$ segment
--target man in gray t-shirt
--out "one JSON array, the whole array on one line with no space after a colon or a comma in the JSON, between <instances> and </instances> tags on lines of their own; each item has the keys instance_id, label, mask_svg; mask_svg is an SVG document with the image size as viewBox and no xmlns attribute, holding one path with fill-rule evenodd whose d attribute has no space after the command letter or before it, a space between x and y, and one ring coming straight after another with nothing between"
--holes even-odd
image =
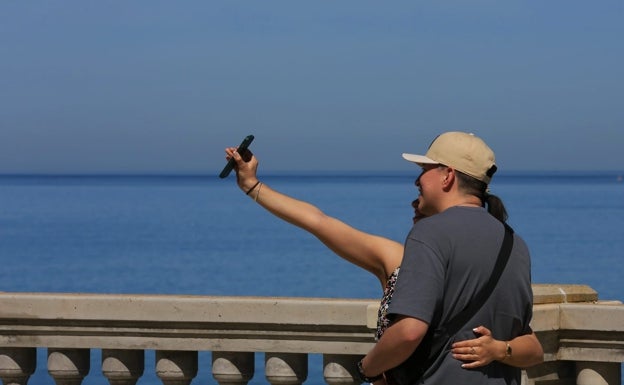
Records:
<instances>
[{"instance_id":1,"label":"man in gray t-shirt","mask_svg":"<svg viewBox=\"0 0 624 385\"><path fill-rule=\"evenodd\" d=\"M406 241L404 258L388 313L395 316L407 316L421 320L433 328L445 324L473 301L477 293L487 282L492 272L504 236L504 226L482 207L454 206L437 215L426 218L415 224ZM480 325L489 325L494 339L508 341L520 335L531 334L529 324L532 314L532 294L530 276L530 257L525 243L516 234L511 256L494 291L481 309L455 337L458 341L474 338L472 329ZM445 384L520 384L520 370L496 361L489 365L475 370L461 369L461 362L454 359L447 349L436 361L428 374L425 383Z\"/></svg>"},{"instance_id":2,"label":"man in gray t-shirt","mask_svg":"<svg viewBox=\"0 0 624 385\"><path fill-rule=\"evenodd\" d=\"M429 333L437 329L474 302L477 294L488 282L502 244L507 214L501 199L489 193L488 185L497 168L493 151L477 136L461 132L446 132L433 141L425 155L402 154L404 158L419 165L423 170L415 182L419 192L417 212L426 217L415 223L406 240L403 260L388 310L388 314L392 321L373 349L357 364L361 379L379 385L390 378L382 374L400 365L410 357ZM450 340L432 365L416 383L433 384L520 384L520 368L534 365L543 361L543 349L529 326L532 315L532 298L529 251L521 237L515 235L509 260L498 283L489 298L472 319ZM490 351L488 362L478 361L480 351Z\"/></svg>"}]
</instances>

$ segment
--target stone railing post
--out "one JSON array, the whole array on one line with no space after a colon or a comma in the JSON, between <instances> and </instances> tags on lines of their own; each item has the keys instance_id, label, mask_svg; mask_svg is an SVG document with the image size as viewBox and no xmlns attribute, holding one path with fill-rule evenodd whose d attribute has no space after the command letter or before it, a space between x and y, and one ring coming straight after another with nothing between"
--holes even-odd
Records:
<instances>
[{"instance_id":1,"label":"stone railing post","mask_svg":"<svg viewBox=\"0 0 624 385\"><path fill-rule=\"evenodd\" d=\"M325 354L323 356L323 373L326 383L330 385L356 385L361 383L356 372L356 367L357 363L362 357L362 355L347 355Z\"/></svg>"},{"instance_id":2,"label":"stone railing post","mask_svg":"<svg viewBox=\"0 0 624 385\"><path fill-rule=\"evenodd\" d=\"M144 369L144 350L130 350L102 349L102 373L108 380L111 385L135 385L138 379L143 375Z\"/></svg>"},{"instance_id":3,"label":"stone railing post","mask_svg":"<svg viewBox=\"0 0 624 385\"><path fill-rule=\"evenodd\" d=\"M226 352L212 351L212 374L216 381L221 385L246 385L253 377L255 369L255 354L252 352Z\"/></svg>"},{"instance_id":4,"label":"stone railing post","mask_svg":"<svg viewBox=\"0 0 624 385\"><path fill-rule=\"evenodd\" d=\"M164 385L189 385L196 376L198 371L198 355L197 351L166 351L160 350L156 352L155 360L156 362L156 375L160 378Z\"/></svg>"},{"instance_id":5,"label":"stone railing post","mask_svg":"<svg viewBox=\"0 0 624 385\"><path fill-rule=\"evenodd\" d=\"M265 375L268 381L273 385L300 385L307 379L308 371L308 355L304 353L265 353Z\"/></svg>"},{"instance_id":6,"label":"stone railing post","mask_svg":"<svg viewBox=\"0 0 624 385\"><path fill-rule=\"evenodd\" d=\"M576 361L576 385L620 385L621 377L621 363L598 362Z\"/></svg>"},{"instance_id":7,"label":"stone railing post","mask_svg":"<svg viewBox=\"0 0 624 385\"><path fill-rule=\"evenodd\" d=\"M90 349L64 349L48 348L48 371L57 385L80 385L89 372L90 368Z\"/></svg>"},{"instance_id":8,"label":"stone railing post","mask_svg":"<svg viewBox=\"0 0 624 385\"><path fill-rule=\"evenodd\" d=\"M35 372L36 366L36 348L0 348L0 379L4 385L26 385L31 375Z\"/></svg>"}]
</instances>

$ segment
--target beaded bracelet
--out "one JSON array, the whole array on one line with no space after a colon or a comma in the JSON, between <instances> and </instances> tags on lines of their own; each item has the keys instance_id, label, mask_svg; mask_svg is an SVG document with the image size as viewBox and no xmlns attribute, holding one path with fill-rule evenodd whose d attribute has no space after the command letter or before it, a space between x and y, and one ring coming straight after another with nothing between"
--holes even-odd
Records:
<instances>
[{"instance_id":1,"label":"beaded bracelet","mask_svg":"<svg viewBox=\"0 0 624 385\"><path fill-rule=\"evenodd\" d=\"M260 183L259 187L258 188L254 198L254 202L257 202L258 200L258 196L259 198L260 191L263 185L263 183Z\"/></svg>"},{"instance_id":2,"label":"beaded bracelet","mask_svg":"<svg viewBox=\"0 0 624 385\"><path fill-rule=\"evenodd\" d=\"M362 364L362 360L360 360L357 364L357 370L359 378L362 382L369 383L373 383L383 378L384 378L383 373L375 376L373 377L369 377L365 375L363 369Z\"/></svg>"}]
</instances>

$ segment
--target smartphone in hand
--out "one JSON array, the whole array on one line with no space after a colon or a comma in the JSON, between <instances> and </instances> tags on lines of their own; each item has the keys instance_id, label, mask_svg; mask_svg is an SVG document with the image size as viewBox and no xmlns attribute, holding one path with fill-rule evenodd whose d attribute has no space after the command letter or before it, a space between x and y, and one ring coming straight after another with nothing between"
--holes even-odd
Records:
<instances>
[{"instance_id":1,"label":"smartphone in hand","mask_svg":"<svg viewBox=\"0 0 624 385\"><path fill-rule=\"evenodd\" d=\"M243 140L237 149L237 152L242 155L243 153L249 146L254 139L254 135L247 135ZM235 161L232 157L227 163L221 172L219 176L221 178L226 178L230 173L234 167Z\"/></svg>"}]
</instances>

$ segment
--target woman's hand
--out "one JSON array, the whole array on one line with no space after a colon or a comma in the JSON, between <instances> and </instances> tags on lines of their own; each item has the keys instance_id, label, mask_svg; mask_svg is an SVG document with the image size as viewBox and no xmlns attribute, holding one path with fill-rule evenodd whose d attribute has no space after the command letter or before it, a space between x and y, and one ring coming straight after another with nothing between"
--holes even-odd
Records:
<instances>
[{"instance_id":1,"label":"woman's hand","mask_svg":"<svg viewBox=\"0 0 624 385\"><path fill-rule=\"evenodd\" d=\"M236 147L229 147L225 149L227 162L232 158L234 159L236 163L234 167L236 174L238 186L245 192L249 191L258 181L256 174L258 166L258 161L250 150L245 150L242 155L238 153Z\"/></svg>"},{"instance_id":2,"label":"woman's hand","mask_svg":"<svg viewBox=\"0 0 624 385\"><path fill-rule=\"evenodd\" d=\"M495 360L499 360L504 359L505 355L506 343L503 341L496 340L491 336L491 331L483 326L480 326L472 330L481 337L473 339L456 342L452 345L452 353L454 358L459 360L464 361L462 368L470 369L485 366Z\"/></svg>"}]
</instances>

